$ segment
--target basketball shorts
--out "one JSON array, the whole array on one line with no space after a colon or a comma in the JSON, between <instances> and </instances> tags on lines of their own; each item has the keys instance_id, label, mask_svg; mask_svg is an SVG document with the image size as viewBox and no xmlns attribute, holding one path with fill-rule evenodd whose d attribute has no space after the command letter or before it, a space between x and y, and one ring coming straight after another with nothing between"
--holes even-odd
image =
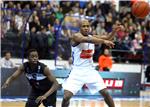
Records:
<instances>
[{"instance_id":1,"label":"basketball shorts","mask_svg":"<svg viewBox=\"0 0 150 107\"><path fill-rule=\"evenodd\" d=\"M74 94L75 94L81 89L84 84L86 84L86 85L91 93L92 94L94 94L99 91L105 88L106 88L106 87L102 78L98 72L98 70L97 72L94 68L90 67L92 68L86 67L73 67L69 76L62 85L63 89L66 90L67 90L73 93Z\"/></svg>"}]
</instances>

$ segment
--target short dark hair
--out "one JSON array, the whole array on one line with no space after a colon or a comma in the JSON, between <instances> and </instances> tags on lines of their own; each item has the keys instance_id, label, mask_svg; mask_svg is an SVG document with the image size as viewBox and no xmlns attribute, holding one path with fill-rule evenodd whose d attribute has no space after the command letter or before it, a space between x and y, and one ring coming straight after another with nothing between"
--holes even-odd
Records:
<instances>
[{"instance_id":1,"label":"short dark hair","mask_svg":"<svg viewBox=\"0 0 150 107\"><path fill-rule=\"evenodd\" d=\"M10 51L6 51L4 52L6 56L7 52L8 53L12 54L11 53Z\"/></svg>"},{"instance_id":2,"label":"short dark hair","mask_svg":"<svg viewBox=\"0 0 150 107\"><path fill-rule=\"evenodd\" d=\"M28 58L31 52L36 52L34 51L38 52L37 51L36 49L29 49L27 53L27 56Z\"/></svg>"}]
</instances>

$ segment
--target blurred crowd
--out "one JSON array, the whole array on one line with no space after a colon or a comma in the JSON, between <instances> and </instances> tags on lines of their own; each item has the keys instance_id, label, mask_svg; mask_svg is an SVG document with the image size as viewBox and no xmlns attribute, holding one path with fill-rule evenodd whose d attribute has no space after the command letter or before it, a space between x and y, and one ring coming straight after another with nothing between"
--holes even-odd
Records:
<instances>
[{"instance_id":1,"label":"blurred crowd","mask_svg":"<svg viewBox=\"0 0 150 107\"><path fill-rule=\"evenodd\" d=\"M93 34L104 35L110 34L108 33L112 31L113 24L121 24L125 26L125 30L117 33L115 39L114 38L115 44L115 48L111 49L112 56L115 62L125 62L129 63L130 59L135 59L135 62L139 62L143 61L142 58L146 61L150 58L150 54L149 50L150 46L150 15L143 19L139 19L134 17L131 12L131 8L132 2L128 1L119 1L119 11L116 10L116 6L113 2L107 1L102 3L99 1L94 2L90 1L5 1L3 4L1 13L2 19L1 18L2 24L2 29L1 33L2 43L2 55L8 48L13 54L13 56L20 57L21 59L22 51L24 51L24 56L26 56L26 50L33 48L37 49L40 55L40 59L53 59L56 55L58 60L67 60L71 57L70 51L70 47L69 38L71 34L79 30L79 25L78 20L85 18L89 19L92 27L91 30ZM106 47L102 45L97 45L95 51L94 60L97 61L99 56Z\"/></svg>"}]
</instances>

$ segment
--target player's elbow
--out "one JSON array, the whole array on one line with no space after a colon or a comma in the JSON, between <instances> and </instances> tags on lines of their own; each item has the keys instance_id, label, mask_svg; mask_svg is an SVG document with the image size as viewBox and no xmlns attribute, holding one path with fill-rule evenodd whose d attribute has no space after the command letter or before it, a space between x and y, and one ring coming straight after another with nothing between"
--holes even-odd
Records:
<instances>
[{"instance_id":1,"label":"player's elbow","mask_svg":"<svg viewBox=\"0 0 150 107\"><path fill-rule=\"evenodd\" d=\"M58 82L59 81L54 81L54 84L56 88L57 90L60 86Z\"/></svg>"},{"instance_id":2,"label":"player's elbow","mask_svg":"<svg viewBox=\"0 0 150 107\"><path fill-rule=\"evenodd\" d=\"M13 75L8 78L10 81L17 79L16 78L16 76Z\"/></svg>"}]
</instances>

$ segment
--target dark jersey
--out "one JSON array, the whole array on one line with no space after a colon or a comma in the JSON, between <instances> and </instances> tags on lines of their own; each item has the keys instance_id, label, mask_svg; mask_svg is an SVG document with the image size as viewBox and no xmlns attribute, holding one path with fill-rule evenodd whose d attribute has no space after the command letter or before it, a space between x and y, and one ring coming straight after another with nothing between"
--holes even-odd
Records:
<instances>
[{"instance_id":1,"label":"dark jersey","mask_svg":"<svg viewBox=\"0 0 150 107\"><path fill-rule=\"evenodd\" d=\"M45 64L38 62L37 67L34 68L36 69L31 69L29 65L29 62L26 62L23 64L24 68L26 77L28 80L33 89L41 90L45 91L49 90L53 83L48 80L44 73L44 70L46 66Z\"/></svg>"}]
</instances>

